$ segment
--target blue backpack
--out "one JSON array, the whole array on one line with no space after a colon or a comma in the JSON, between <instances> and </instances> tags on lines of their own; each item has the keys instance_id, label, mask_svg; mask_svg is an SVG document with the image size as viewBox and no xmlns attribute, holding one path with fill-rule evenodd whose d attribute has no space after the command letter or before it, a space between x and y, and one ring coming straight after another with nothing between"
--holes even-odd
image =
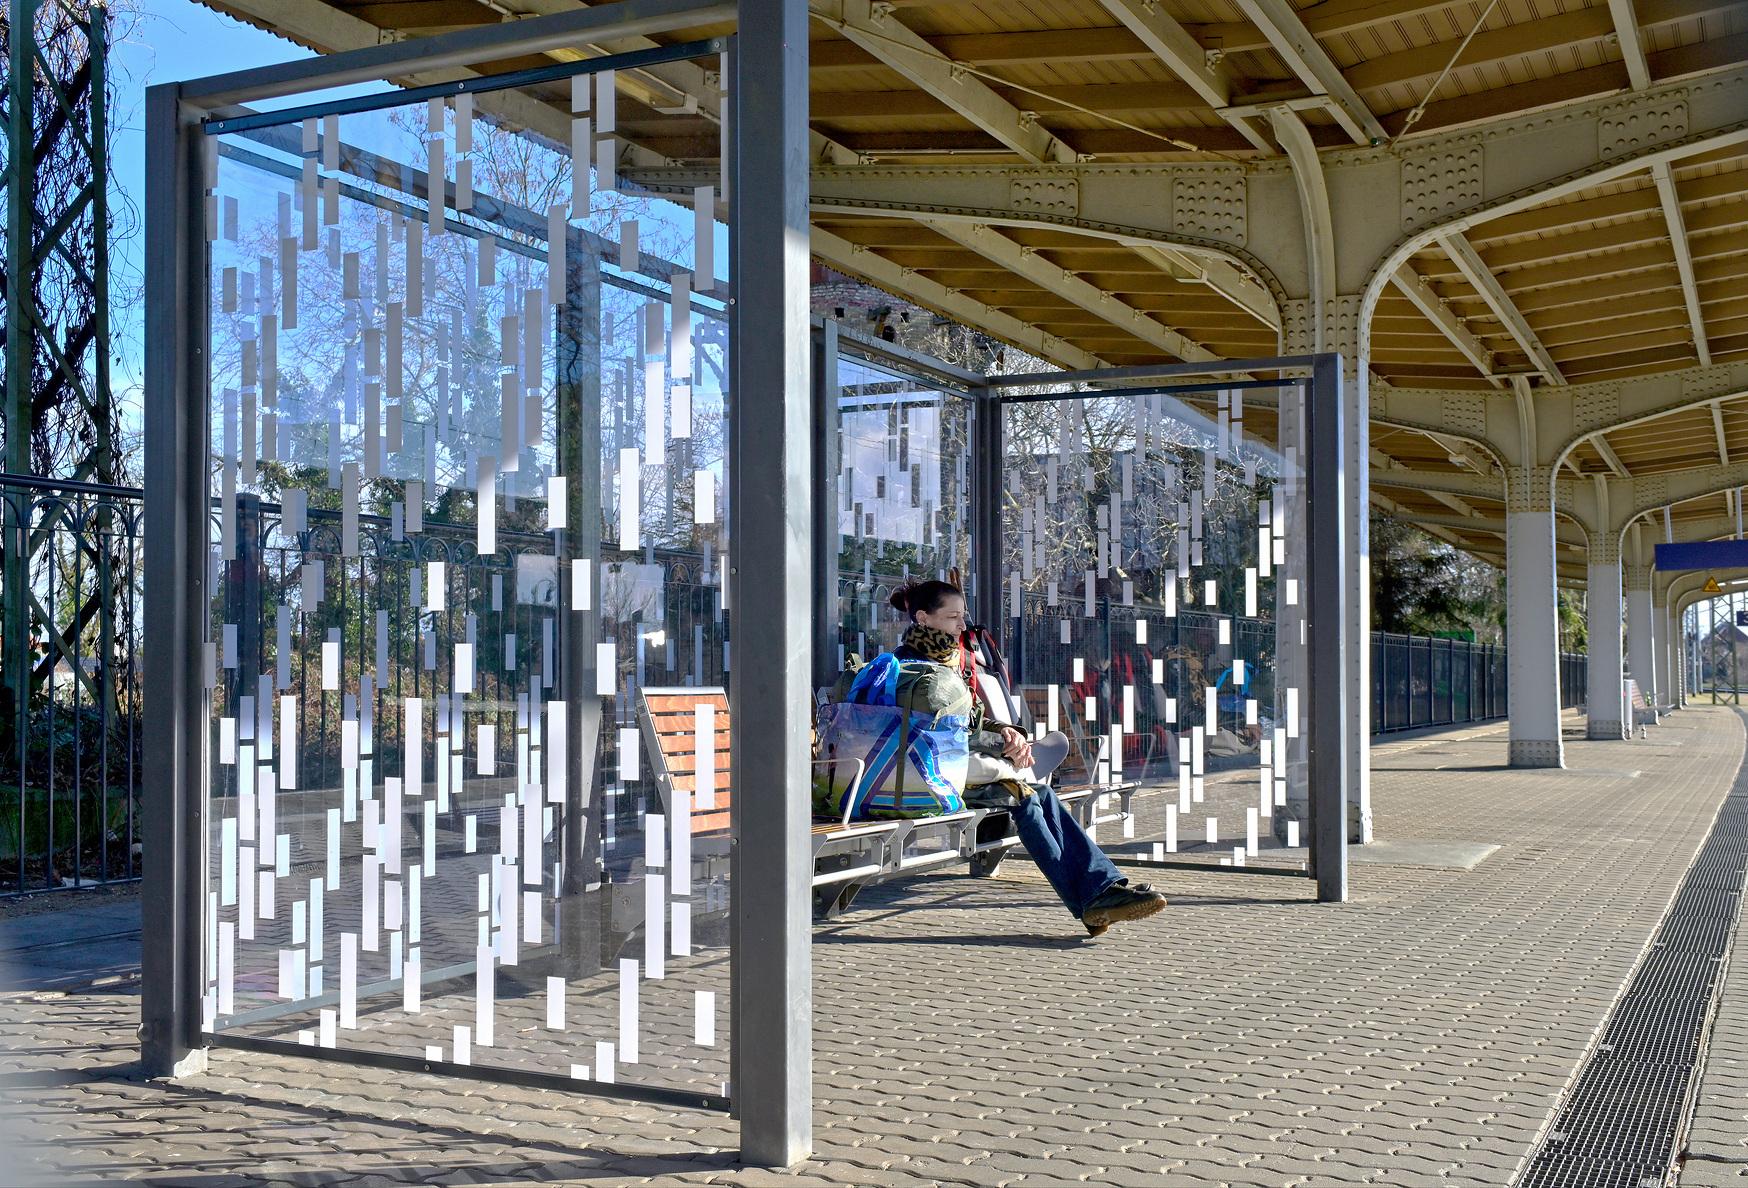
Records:
<instances>
[{"instance_id":1,"label":"blue backpack","mask_svg":"<svg viewBox=\"0 0 1748 1188\"><path fill-rule=\"evenodd\" d=\"M852 820L927 817L962 811L969 760L970 696L951 669L925 661L900 661L889 652L856 669L847 687L841 679L834 693L839 699L824 704L819 714L820 760L826 760L814 771L814 804L817 814ZM854 781L856 758L864 762L862 779Z\"/></svg>"}]
</instances>

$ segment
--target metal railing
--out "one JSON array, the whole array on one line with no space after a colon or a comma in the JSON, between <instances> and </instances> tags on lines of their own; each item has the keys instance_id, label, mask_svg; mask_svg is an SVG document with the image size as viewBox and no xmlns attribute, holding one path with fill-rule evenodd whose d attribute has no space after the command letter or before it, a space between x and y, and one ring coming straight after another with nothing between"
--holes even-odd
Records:
<instances>
[{"instance_id":1,"label":"metal railing","mask_svg":"<svg viewBox=\"0 0 1748 1188\"><path fill-rule=\"evenodd\" d=\"M1 546L13 548L21 527L30 533L27 634L29 693L22 711L9 687L0 691L0 896L134 879L140 875L139 831L143 506L140 490L0 475ZM1373 733L1500 718L1507 713L1505 648L1453 640L1373 633ZM644 680L710 683L722 681L724 623L705 584L683 564L670 564L657 622L666 630L652 637L633 621L617 625L623 655L635 659L635 684ZM1189 612L1155 625L1145 653L1166 660L1173 682L1200 688L1206 664L1222 655L1246 658L1253 696L1272 699L1273 627L1265 620L1234 619L1231 645L1217 645L1214 616ZM1065 612L1029 607L1027 630L1009 645L1016 665L1041 673L1067 669L1068 657L1097 635L1096 654L1122 657L1135 638L1134 609L1112 606L1077 630L1078 648L1061 645L1059 619ZM489 581L493 572L514 573L514 562L464 556L453 540L424 542L422 556L441 555L459 563L463 585ZM1561 655L1562 707L1583 705L1586 657ZM281 590L289 576L270 544L249 567L269 589ZM316 698L312 762L336 761L322 700ZM265 545L277 522L276 509L267 504L243 536ZM1137 705L1142 732L1158 726L1159 707L1144 697ZM371 552L408 550L365 525ZM263 620L247 642L266 660L264 638L273 628ZM1146 682L1150 665L1124 664L1125 676ZM13 648L18 632L1 623L0 652ZM1237 716L1242 706L1222 700L1221 717ZM254 606L264 591L251 591L243 601ZM323 524L310 537L333 531Z\"/></svg>"},{"instance_id":2,"label":"metal railing","mask_svg":"<svg viewBox=\"0 0 1748 1188\"><path fill-rule=\"evenodd\" d=\"M6 608L0 649L8 679L0 682L0 896L137 878L140 872L138 816L140 763L143 500L138 489L0 475L1 549L28 559L27 579L14 589L0 588L0 604Z\"/></svg>"},{"instance_id":3,"label":"metal railing","mask_svg":"<svg viewBox=\"0 0 1748 1188\"><path fill-rule=\"evenodd\" d=\"M1507 650L1501 645L1472 643L1462 640L1372 632L1372 725L1374 734L1503 718L1508 714ZM1585 706L1588 657L1580 653L1562 653L1558 662L1562 710Z\"/></svg>"}]
</instances>

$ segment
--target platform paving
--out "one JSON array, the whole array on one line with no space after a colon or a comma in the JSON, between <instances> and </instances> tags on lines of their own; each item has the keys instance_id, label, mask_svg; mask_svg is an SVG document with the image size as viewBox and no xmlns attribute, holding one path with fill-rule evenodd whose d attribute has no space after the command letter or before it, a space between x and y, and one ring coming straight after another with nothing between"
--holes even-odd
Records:
<instances>
[{"instance_id":1,"label":"platform paving","mask_svg":"<svg viewBox=\"0 0 1748 1188\"><path fill-rule=\"evenodd\" d=\"M1308 882L1252 875L1151 872L1173 905L1154 920L1087 941L1031 866L1012 861L991 881L943 871L867 892L850 917L816 931L816 1159L787 1173L737 1167L733 1124L720 1116L227 1051L214 1054L208 1074L177 1084L135 1079L136 983L110 971L92 988L24 981L30 951L0 907L0 940L15 968L0 996L0 1182L71 1184L134 1181L205 1188L267 1184L1244 1184L1508 1184L1517 1173L1659 920L1743 759L1743 728L1733 710L1681 711L1643 741L1583 742L1570 722L1567 772L1507 770L1500 727L1418 738L1373 749L1377 835L1403 847L1404 863L1354 863L1350 904L1316 905ZM1727 990L1738 1004L1734 1029L1720 1025L1696 1124L1685 1183L1711 1183L1742 1160L1748 978L1740 944ZM1500 847L1472 863L1416 861L1444 843Z\"/></svg>"}]
</instances>

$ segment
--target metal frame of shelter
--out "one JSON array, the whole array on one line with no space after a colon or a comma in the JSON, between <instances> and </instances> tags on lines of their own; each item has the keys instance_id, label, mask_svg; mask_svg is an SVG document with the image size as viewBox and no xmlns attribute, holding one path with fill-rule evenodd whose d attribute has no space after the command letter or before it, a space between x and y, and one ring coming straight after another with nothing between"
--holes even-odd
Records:
<instances>
[{"instance_id":1,"label":"metal frame of shelter","mask_svg":"<svg viewBox=\"0 0 1748 1188\"><path fill-rule=\"evenodd\" d=\"M146 484L146 746L142 1060L150 1076L200 1073L210 1046L262 1046L265 1041L203 1033L201 1025L210 736L203 659L208 636L210 493L209 303L203 142L209 123L251 115L252 103L626 37L734 23L729 45L734 129L759 129L759 135L730 135L730 253L735 299L730 338L759 349L731 349L732 391L760 396L729 401L729 524L736 555L761 561L728 569L733 604L762 608L742 624L729 684L736 717L731 764L736 787L785 788L785 796L736 796L731 945L731 1097L747 1162L787 1166L812 1150L809 734L817 599L836 559L818 557L835 422L835 329L813 333L809 312L806 0L624 0L610 4L153 88L148 93ZM1340 361L1337 355L1026 376L982 377L881 345L882 357L950 379L974 401L974 534L980 598L1001 590L999 491L1003 408L1016 384L1092 383L1160 391L1172 383L1264 369L1297 375L1305 389L1310 540L1308 685L1340 690L1344 626ZM1322 900L1345 895L1345 698L1309 698L1313 865ZM382 1054L276 1044L273 1050L336 1061L550 1086L557 1077ZM501 75L446 85L445 94L503 85ZM663 1091L620 1086L621 1096L679 1100ZM603 58L569 64L575 74L615 64ZM328 113L358 99L309 108Z\"/></svg>"},{"instance_id":2,"label":"metal frame of shelter","mask_svg":"<svg viewBox=\"0 0 1748 1188\"><path fill-rule=\"evenodd\" d=\"M1304 406L1304 472L1306 476L1306 620L1309 624L1305 688L1347 689L1341 674L1346 645L1348 592L1342 576L1348 546L1341 509L1346 499L1342 453L1341 355L1306 355L1215 363L1168 363L1154 367L1103 367L1091 370L986 376L975 392L972 494L975 510L975 612L982 622L1002 622L1002 556L1003 413L1008 405L1035 400L1107 400L1138 395L1189 395L1245 386L1299 390ZM1309 867L1213 867L1200 861L1123 857L1116 861L1130 867L1231 870L1232 874L1312 875L1321 902L1340 903L1348 898L1348 748L1342 744L1349 722L1359 722L1342 697L1308 697L1308 703ZM1090 391L1022 395L1014 389L1080 383ZM1278 372L1280 379L1251 381L1256 372Z\"/></svg>"},{"instance_id":3,"label":"metal frame of shelter","mask_svg":"<svg viewBox=\"0 0 1748 1188\"><path fill-rule=\"evenodd\" d=\"M1004 539L1001 506L1004 478L1004 410L1013 403L1104 400L1154 394L1188 396L1244 387L1299 391L1303 400L1308 540L1307 622L1318 625L1308 634L1306 689L1348 688L1339 676L1346 643L1345 526L1341 515L1317 515L1320 509L1340 508L1343 495L1342 364L1339 354L1000 375L978 373L843 329L826 318L815 335L813 376L815 492L833 491L837 475L838 359L846 351L930 383L971 404L971 609L977 622L1008 623L1002 609ZM1347 892L1346 815L1350 774L1341 740L1357 716L1342 696L1308 699L1308 865L1287 867L1262 865L1223 867L1200 861L1121 856L1121 865L1314 878L1320 902L1345 902ZM813 562L814 684L824 686L833 680L833 615L839 580L837 554L828 548L816 548ZM836 506L831 499L815 498L814 542L837 539ZM1013 389L1065 384L1084 390L1021 394ZM1253 380L1255 373L1278 373L1279 379Z\"/></svg>"},{"instance_id":4,"label":"metal frame of shelter","mask_svg":"<svg viewBox=\"0 0 1748 1188\"><path fill-rule=\"evenodd\" d=\"M731 351L732 390L761 392L761 400L733 401L730 414L729 529L742 555L759 556L762 564L730 568L733 602L763 608L731 674L731 696L740 710L730 763L741 785L804 789L808 783L810 673L791 659L809 640L809 531L812 513L807 231L807 14L802 0L744 4L706 0L624 0L608 5L152 88L148 94L147 513L155 527L147 543L147 815L141 1057L152 1075L198 1073L209 1046L227 1041L200 1031L206 776L210 759L203 674L209 506L208 305L202 139L208 121L250 114L245 104L610 40L733 23L729 69L751 85L731 88L734 128L759 128L758 136L732 136L730 251L738 305L731 334L760 348ZM811 1149L809 799L799 796L735 797L735 849L733 951L750 959L733 961L731 1082L746 1160L771 1166L792 1163ZM323 1051L325 1059L402 1067L391 1057ZM479 1067L448 1068L409 1058L407 1068L481 1077ZM454 84L444 94L501 85L502 77ZM615 64L598 58L573 65L576 73Z\"/></svg>"},{"instance_id":5,"label":"metal frame of shelter","mask_svg":"<svg viewBox=\"0 0 1748 1188\"><path fill-rule=\"evenodd\" d=\"M1308 867L1252 866L1227 868L1189 860L1131 857L1115 859L1124 866L1314 877L1320 902L1343 902L1347 894L1347 729L1359 720L1348 703L1342 665L1347 645L1347 590L1344 578L1345 541L1342 376L1339 354L1315 355L1205 363L1112 367L1084 371L986 376L976 394L972 493L977 516L974 537L977 615L982 622L1001 622L1003 542L1000 500L990 496L1003 490L1003 410L1010 404L1039 400L1094 400L1140 395L1191 395L1238 387L1297 389L1303 402L1307 578L1305 613L1307 627L1305 689L1338 689L1340 696L1307 698ZM1048 384L1088 385L1093 391L1018 395L1011 389ZM1259 381L1245 378L1256 373L1279 373L1280 379Z\"/></svg>"}]
</instances>

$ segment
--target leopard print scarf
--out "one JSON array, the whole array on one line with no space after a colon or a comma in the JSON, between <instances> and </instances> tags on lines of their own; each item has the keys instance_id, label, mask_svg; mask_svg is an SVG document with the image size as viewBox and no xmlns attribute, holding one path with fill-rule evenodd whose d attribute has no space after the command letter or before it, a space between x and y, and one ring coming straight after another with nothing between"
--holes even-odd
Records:
<instances>
[{"instance_id":1,"label":"leopard print scarf","mask_svg":"<svg viewBox=\"0 0 1748 1188\"><path fill-rule=\"evenodd\" d=\"M907 630L903 638L903 644L933 662L949 665L956 664L959 658L959 643L953 636L941 630L914 623Z\"/></svg>"}]
</instances>

